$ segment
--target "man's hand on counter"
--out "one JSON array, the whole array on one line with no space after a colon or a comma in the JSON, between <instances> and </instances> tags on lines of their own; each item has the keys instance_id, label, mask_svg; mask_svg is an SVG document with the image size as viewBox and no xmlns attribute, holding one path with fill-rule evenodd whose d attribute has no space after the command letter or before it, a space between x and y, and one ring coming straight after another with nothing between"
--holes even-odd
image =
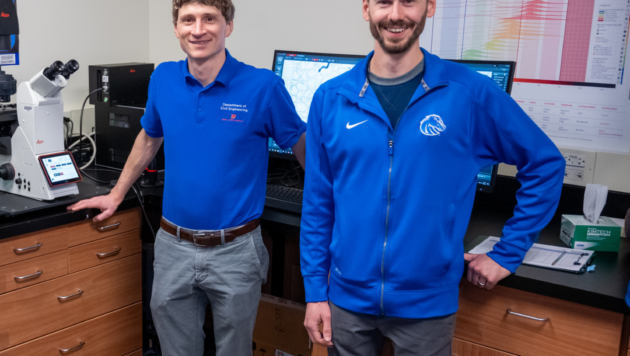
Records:
<instances>
[{"instance_id":1,"label":"man's hand on counter","mask_svg":"<svg viewBox=\"0 0 630 356\"><path fill-rule=\"evenodd\" d=\"M490 290L501 280L512 274L509 271L501 266L485 254L473 254L465 253L463 258L468 262L467 279L469 282L478 287Z\"/></svg>"},{"instance_id":2,"label":"man's hand on counter","mask_svg":"<svg viewBox=\"0 0 630 356\"><path fill-rule=\"evenodd\" d=\"M67 209L73 212L84 209L95 208L100 209L102 213L94 217L93 222L99 222L106 219L114 214L118 207L121 203L123 199L119 197L112 191L110 194L104 196L100 196L89 199L85 199L67 207Z\"/></svg>"}]
</instances>

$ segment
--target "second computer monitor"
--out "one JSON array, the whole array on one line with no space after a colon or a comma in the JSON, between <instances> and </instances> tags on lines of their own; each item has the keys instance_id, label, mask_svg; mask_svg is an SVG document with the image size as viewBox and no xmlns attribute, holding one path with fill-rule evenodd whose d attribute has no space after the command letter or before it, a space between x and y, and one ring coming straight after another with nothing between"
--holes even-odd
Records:
<instances>
[{"instance_id":1,"label":"second computer monitor","mask_svg":"<svg viewBox=\"0 0 630 356\"><path fill-rule=\"evenodd\" d=\"M307 122L310 106L315 92L321 84L342 74L353 68L355 64L361 61L365 56L287 51L276 50L274 54L273 71L283 79L295 106L297 113L303 121ZM269 142L270 156L288 159L294 159L291 148L281 149L270 137Z\"/></svg>"}]
</instances>

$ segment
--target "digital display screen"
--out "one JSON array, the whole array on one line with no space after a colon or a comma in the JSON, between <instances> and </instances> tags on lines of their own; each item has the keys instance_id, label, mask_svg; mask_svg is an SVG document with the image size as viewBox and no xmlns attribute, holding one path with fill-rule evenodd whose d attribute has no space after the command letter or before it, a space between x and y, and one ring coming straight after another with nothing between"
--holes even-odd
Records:
<instances>
[{"instance_id":1,"label":"digital display screen","mask_svg":"<svg viewBox=\"0 0 630 356\"><path fill-rule=\"evenodd\" d=\"M467 66L469 68L477 72L490 78L505 91L509 93L509 86L511 85L510 76L512 70L513 64L507 64L493 63L491 62L483 63L463 61L455 61Z\"/></svg>"},{"instance_id":2,"label":"digital display screen","mask_svg":"<svg viewBox=\"0 0 630 356\"><path fill-rule=\"evenodd\" d=\"M492 166L481 169L477 176L477 184L478 190L483 191L485 191L491 188L493 184L493 180L494 170L497 169L493 166Z\"/></svg>"},{"instance_id":3,"label":"digital display screen","mask_svg":"<svg viewBox=\"0 0 630 356\"><path fill-rule=\"evenodd\" d=\"M295 106L296 110L302 121L307 122L308 117L311 104L314 94L321 84L342 74L350 70L359 62L365 58L365 56L342 55L313 53L276 51L274 59L274 66L273 71L282 78ZM290 148L282 150L270 137L268 147L270 152L289 154L293 154Z\"/></svg>"},{"instance_id":4,"label":"digital display screen","mask_svg":"<svg viewBox=\"0 0 630 356\"><path fill-rule=\"evenodd\" d=\"M47 175L50 186L56 186L69 183L81 181L82 180L75 163L70 153L67 152L57 154L42 156L39 157L40 163Z\"/></svg>"}]
</instances>

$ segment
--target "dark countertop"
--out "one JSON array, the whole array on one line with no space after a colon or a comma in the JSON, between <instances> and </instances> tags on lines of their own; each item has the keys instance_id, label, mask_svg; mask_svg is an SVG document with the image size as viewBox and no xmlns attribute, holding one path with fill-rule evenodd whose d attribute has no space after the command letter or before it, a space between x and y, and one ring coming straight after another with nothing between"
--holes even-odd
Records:
<instances>
[{"instance_id":1,"label":"dark countertop","mask_svg":"<svg viewBox=\"0 0 630 356\"><path fill-rule=\"evenodd\" d=\"M587 272L583 274L577 274L524 265L517 268L516 272L499 283L504 286L617 312L624 313L630 312L630 308L625 304L625 297L630 277L630 242L625 238L621 238L620 253L604 252L596 252L596 256L592 264L596 266L594 272ZM480 205L476 205L471 216L471 221L465 239L465 250L469 251L488 236L500 236L504 224L513 214L508 210ZM559 240L561 221L561 217L558 213L541 233L537 242L543 244L568 247Z\"/></svg>"},{"instance_id":2,"label":"dark countertop","mask_svg":"<svg viewBox=\"0 0 630 356\"><path fill-rule=\"evenodd\" d=\"M79 183L79 195L65 197L49 202L44 202L6 193L0 191L0 240L11 237L93 218L101 212L95 209L87 209L76 212L67 212L66 207L80 200L107 194L112 190L110 186L96 183L88 178ZM117 210L125 210L139 206L138 198L131 189ZM150 190L143 190L145 195Z\"/></svg>"},{"instance_id":3,"label":"dark countertop","mask_svg":"<svg viewBox=\"0 0 630 356\"><path fill-rule=\"evenodd\" d=\"M622 239L619 253L598 253L593 263L596 267L594 273L575 274L523 265L512 275L499 283L504 286L621 313L629 313L630 309L625 304L625 296L630 276L630 241ZM85 210L73 213L67 212L65 207L81 199L107 194L110 188L106 185L100 185L88 179L79 184L80 195L61 199L51 203L37 202L29 199L12 196L7 200L7 194L0 193L0 239L6 238L91 218L99 211ZM472 212L470 223L464 241L467 251L483 240L482 236L500 236L505 222L512 216L513 202L506 204L495 201L506 194L513 196L513 182L504 183L509 189L500 190L491 195L479 195ZM299 214L266 207L261 218L298 229L300 220ZM547 227L541 232L538 243L563 246L559 239L560 225L560 213L558 213ZM582 200L574 197L581 192L571 190L575 188L566 188L567 194L563 189L563 200L558 211L563 213L574 214L582 208L574 208ZM146 205L161 206L162 192L159 188L142 190ZM118 210L128 209L140 205L134 192L130 191ZM8 200L17 201L16 206L23 204L29 208L18 211L11 211L6 207ZM609 198L611 208L619 204L617 199L625 204L628 196L624 195L618 198ZM606 216L620 217L620 208L613 211Z\"/></svg>"}]
</instances>

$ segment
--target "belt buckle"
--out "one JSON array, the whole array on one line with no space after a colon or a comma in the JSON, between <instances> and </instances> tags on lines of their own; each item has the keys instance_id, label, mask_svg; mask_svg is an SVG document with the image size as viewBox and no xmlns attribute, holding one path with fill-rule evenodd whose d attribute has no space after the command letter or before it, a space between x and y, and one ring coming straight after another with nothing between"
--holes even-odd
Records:
<instances>
[{"instance_id":1,"label":"belt buckle","mask_svg":"<svg viewBox=\"0 0 630 356\"><path fill-rule=\"evenodd\" d=\"M204 245L198 244L196 238L198 237L196 236L205 237L206 235L206 233L200 233L196 234L192 234L193 240L194 245L198 247L207 247Z\"/></svg>"}]
</instances>

